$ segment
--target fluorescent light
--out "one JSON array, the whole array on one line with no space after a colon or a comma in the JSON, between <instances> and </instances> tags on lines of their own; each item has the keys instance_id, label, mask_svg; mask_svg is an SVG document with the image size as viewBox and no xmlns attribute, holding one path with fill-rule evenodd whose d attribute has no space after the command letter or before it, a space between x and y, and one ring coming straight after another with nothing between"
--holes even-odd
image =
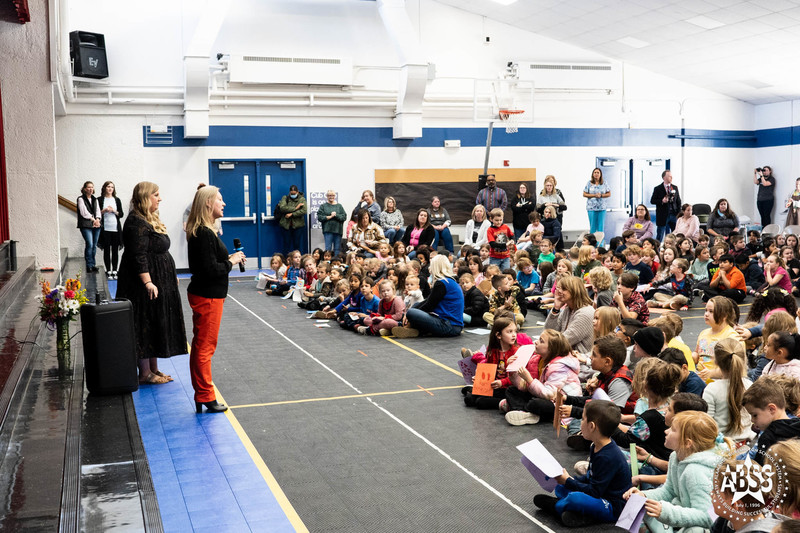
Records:
<instances>
[{"instance_id":1,"label":"fluorescent light","mask_svg":"<svg viewBox=\"0 0 800 533\"><path fill-rule=\"evenodd\" d=\"M506 6L510 5L518 1L516 0L492 0L493 2Z\"/></svg>"},{"instance_id":2,"label":"fluorescent light","mask_svg":"<svg viewBox=\"0 0 800 533\"><path fill-rule=\"evenodd\" d=\"M629 46L633 48L642 48L650 45L651 43L646 42L642 40L631 37L625 37L616 41L619 43Z\"/></svg>"},{"instance_id":3,"label":"fluorescent light","mask_svg":"<svg viewBox=\"0 0 800 533\"><path fill-rule=\"evenodd\" d=\"M684 21L692 24L709 30L725 26L725 24L716 20L703 16L697 16Z\"/></svg>"}]
</instances>

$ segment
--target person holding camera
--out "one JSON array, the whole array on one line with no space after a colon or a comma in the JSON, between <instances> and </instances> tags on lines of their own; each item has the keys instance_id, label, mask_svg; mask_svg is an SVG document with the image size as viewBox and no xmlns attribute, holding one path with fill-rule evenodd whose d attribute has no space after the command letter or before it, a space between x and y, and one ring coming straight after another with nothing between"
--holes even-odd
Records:
<instances>
[{"instance_id":1,"label":"person holding camera","mask_svg":"<svg viewBox=\"0 0 800 533\"><path fill-rule=\"evenodd\" d=\"M762 228L771 223L771 213L774 206L774 188L776 183L771 167L766 165L762 168L756 168L754 171L754 183L758 186L757 197L757 208L760 215Z\"/></svg>"},{"instance_id":2,"label":"person holding camera","mask_svg":"<svg viewBox=\"0 0 800 533\"><path fill-rule=\"evenodd\" d=\"M678 215L681 211L681 200L678 189L672 183L672 175L670 170L664 170L661 175L663 183L655 187L652 194L650 202L655 205L656 213L657 239L662 242L664 237L667 232L667 227L671 233L675 228Z\"/></svg>"}]
</instances>

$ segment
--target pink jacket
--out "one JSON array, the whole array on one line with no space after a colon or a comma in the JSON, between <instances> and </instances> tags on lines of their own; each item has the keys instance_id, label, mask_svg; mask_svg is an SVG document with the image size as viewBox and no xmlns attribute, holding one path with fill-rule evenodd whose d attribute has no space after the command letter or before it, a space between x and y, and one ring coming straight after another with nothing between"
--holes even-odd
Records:
<instances>
[{"instance_id":1,"label":"pink jacket","mask_svg":"<svg viewBox=\"0 0 800 533\"><path fill-rule=\"evenodd\" d=\"M579 378L580 363L577 358L570 354L562 357L557 357L547 364L543 370L542 375L532 381L527 387L528 392L537 397L546 398L553 397L560 387L568 396L582 396L582 391ZM532 376L537 376L539 362L542 357L538 354L534 354L526 367ZM521 380L515 373L511 379L515 386L521 384Z\"/></svg>"}]
</instances>

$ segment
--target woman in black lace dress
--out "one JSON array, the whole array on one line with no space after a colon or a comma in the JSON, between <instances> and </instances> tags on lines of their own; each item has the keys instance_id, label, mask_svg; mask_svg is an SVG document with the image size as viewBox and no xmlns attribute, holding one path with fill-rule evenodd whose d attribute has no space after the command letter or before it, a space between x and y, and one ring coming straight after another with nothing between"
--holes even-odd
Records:
<instances>
[{"instance_id":1,"label":"woman in black lace dress","mask_svg":"<svg viewBox=\"0 0 800 533\"><path fill-rule=\"evenodd\" d=\"M124 250L118 275L117 298L124 298L132 301L136 334L136 349L139 360L139 383L160 384L172 381L171 377L158 371L158 359L187 353L187 343L174 260L169 252L170 240L165 227L158 216L158 206L161 200L158 186L150 182L140 182L134 187L128 216L123 229Z\"/></svg>"}]
</instances>

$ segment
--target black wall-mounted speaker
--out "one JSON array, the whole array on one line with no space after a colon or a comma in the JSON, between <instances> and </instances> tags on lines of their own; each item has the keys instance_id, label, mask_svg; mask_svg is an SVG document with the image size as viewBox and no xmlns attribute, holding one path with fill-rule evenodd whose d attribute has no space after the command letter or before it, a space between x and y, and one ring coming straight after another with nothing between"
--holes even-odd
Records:
<instances>
[{"instance_id":1,"label":"black wall-mounted speaker","mask_svg":"<svg viewBox=\"0 0 800 533\"><path fill-rule=\"evenodd\" d=\"M101 79L108 77L108 68L104 35L95 33L80 31L70 32L70 54L73 64L73 76Z\"/></svg>"}]
</instances>

